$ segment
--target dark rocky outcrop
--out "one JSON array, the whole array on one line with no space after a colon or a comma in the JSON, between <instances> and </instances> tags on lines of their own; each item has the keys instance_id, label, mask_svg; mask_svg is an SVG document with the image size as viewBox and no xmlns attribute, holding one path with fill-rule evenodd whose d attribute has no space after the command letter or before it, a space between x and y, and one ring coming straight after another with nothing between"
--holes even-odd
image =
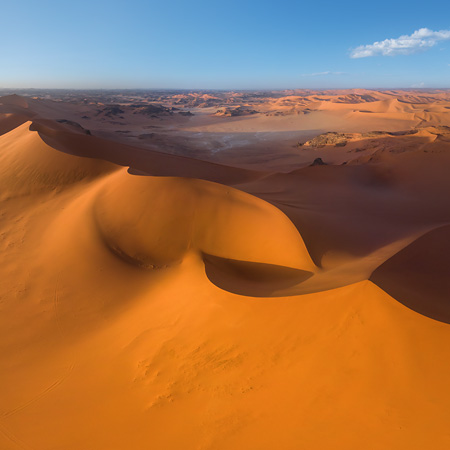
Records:
<instances>
[{"instance_id":1,"label":"dark rocky outcrop","mask_svg":"<svg viewBox=\"0 0 450 450\"><path fill-rule=\"evenodd\" d=\"M318 157L320 158L316 158L310 166L320 166L327 165L322 159L322 158Z\"/></svg>"},{"instance_id":2,"label":"dark rocky outcrop","mask_svg":"<svg viewBox=\"0 0 450 450\"><path fill-rule=\"evenodd\" d=\"M83 127L78 123L77 122L65 119L61 119L57 120L57 122L62 124L67 125L73 128L82 133L87 135L91 135L91 131Z\"/></svg>"},{"instance_id":3,"label":"dark rocky outcrop","mask_svg":"<svg viewBox=\"0 0 450 450\"><path fill-rule=\"evenodd\" d=\"M218 109L216 113L215 114L216 116L227 117L231 117L244 116L256 114L258 113L258 111L247 108L248 107L238 106L240 107L233 108L225 107Z\"/></svg>"},{"instance_id":4,"label":"dark rocky outcrop","mask_svg":"<svg viewBox=\"0 0 450 450\"><path fill-rule=\"evenodd\" d=\"M352 135L349 134L333 132L328 132L320 135L306 142L303 146L314 147L319 148L327 145L341 147L345 146Z\"/></svg>"},{"instance_id":5,"label":"dark rocky outcrop","mask_svg":"<svg viewBox=\"0 0 450 450\"><path fill-rule=\"evenodd\" d=\"M98 110L97 115L103 115L106 117L114 117L124 113L125 112L122 108L117 105L108 105L103 108Z\"/></svg>"},{"instance_id":6,"label":"dark rocky outcrop","mask_svg":"<svg viewBox=\"0 0 450 450\"><path fill-rule=\"evenodd\" d=\"M153 117L168 116L173 115L173 108L168 108L161 105L155 104L149 104L145 105L130 105L134 109L133 114L141 114Z\"/></svg>"}]
</instances>

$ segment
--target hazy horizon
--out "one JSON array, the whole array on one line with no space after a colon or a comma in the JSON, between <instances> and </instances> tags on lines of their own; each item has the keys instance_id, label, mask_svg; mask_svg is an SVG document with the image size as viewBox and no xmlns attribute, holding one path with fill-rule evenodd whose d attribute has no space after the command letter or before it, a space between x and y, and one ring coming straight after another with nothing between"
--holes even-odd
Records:
<instances>
[{"instance_id":1,"label":"hazy horizon","mask_svg":"<svg viewBox=\"0 0 450 450\"><path fill-rule=\"evenodd\" d=\"M4 87L0 86L0 91L26 92L33 91L57 91L94 92L100 91L111 92L137 92L141 91L146 92L158 91L165 92L274 92L297 91L311 91L315 92L330 91L335 91L364 90L377 92L388 91L425 91L449 91L450 87L387 87L361 88L357 87L339 88L332 87L320 88L322 87L314 88L288 87L284 88L219 88L189 88L167 87L163 88L155 87L146 87L124 88L117 87L105 88L101 87L83 88L59 87L61 88L19 87Z\"/></svg>"}]
</instances>

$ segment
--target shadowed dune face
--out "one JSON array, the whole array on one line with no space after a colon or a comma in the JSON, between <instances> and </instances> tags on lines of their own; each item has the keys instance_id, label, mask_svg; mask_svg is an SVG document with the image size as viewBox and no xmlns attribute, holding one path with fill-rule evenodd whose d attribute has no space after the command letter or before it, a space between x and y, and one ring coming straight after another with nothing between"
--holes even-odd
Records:
<instances>
[{"instance_id":1,"label":"shadowed dune face","mask_svg":"<svg viewBox=\"0 0 450 450\"><path fill-rule=\"evenodd\" d=\"M226 258L221 258L213 255L203 254L204 259L206 274L211 282L220 287L230 292L242 295L266 297L278 294L288 288L300 284L309 278L314 274L306 270L303 270L277 265L256 262L242 261Z\"/></svg>"},{"instance_id":2,"label":"shadowed dune face","mask_svg":"<svg viewBox=\"0 0 450 450\"><path fill-rule=\"evenodd\" d=\"M439 174L440 169L435 171L437 178L428 180L420 175L424 166L417 167L414 160L405 161L405 165L400 161L385 162L372 166L359 165L349 166L318 166L301 169L290 174L277 174L262 180L240 186L243 190L270 202L286 214L299 230L315 263L323 269L331 269L352 260L372 254L381 248L405 237L428 229L436 223L441 223L449 220L448 209L449 199L441 194L442 180ZM412 187L412 180L422 180L423 184L421 192ZM425 201L431 196L435 198L434 202ZM439 162L430 163L430 169Z\"/></svg>"},{"instance_id":3,"label":"shadowed dune face","mask_svg":"<svg viewBox=\"0 0 450 450\"><path fill-rule=\"evenodd\" d=\"M74 155L105 160L117 165L128 166L131 173L142 175L167 176L177 176L203 179L226 184L236 184L260 178L266 174L263 172L232 167L175 155L163 153L159 151L147 150L133 146L126 145L94 136L90 136L58 123L47 120L38 119L33 122L32 129L38 132L41 139L48 145L63 152Z\"/></svg>"},{"instance_id":4,"label":"shadowed dune face","mask_svg":"<svg viewBox=\"0 0 450 450\"><path fill-rule=\"evenodd\" d=\"M0 99L0 396L0 449L64 450L233 449L264 450L385 449L450 449L449 421L450 333L449 273L450 211L448 168L450 164L450 94L441 93L358 91L298 92L256 100L240 94L167 95L160 109L167 115L155 117L134 113L135 99L119 107L123 120L114 116L115 107L25 99L15 96ZM307 146L286 140L286 134L271 135L268 144L259 139L206 159L205 150L219 132L252 133L256 130L305 129L313 123L319 127ZM234 110L239 105L257 112L247 116L215 117L217 101ZM137 145L144 126L146 134L163 133L158 145ZM195 106L194 116L170 114L174 102ZM199 132L203 150L184 142L186 135ZM165 144L174 148L183 141L187 154L164 154ZM130 128L130 138L113 138L116 128ZM389 123L389 130L376 131L378 125ZM319 157L325 164L308 167Z\"/></svg>"},{"instance_id":5,"label":"shadowed dune face","mask_svg":"<svg viewBox=\"0 0 450 450\"><path fill-rule=\"evenodd\" d=\"M26 115L14 114L8 113L10 114L4 114L0 113L0 136L18 127L27 121L28 117Z\"/></svg>"},{"instance_id":6,"label":"shadowed dune face","mask_svg":"<svg viewBox=\"0 0 450 450\"><path fill-rule=\"evenodd\" d=\"M450 323L450 225L435 229L429 232L398 252L374 271L370 279L394 298L413 310L439 321Z\"/></svg>"}]
</instances>

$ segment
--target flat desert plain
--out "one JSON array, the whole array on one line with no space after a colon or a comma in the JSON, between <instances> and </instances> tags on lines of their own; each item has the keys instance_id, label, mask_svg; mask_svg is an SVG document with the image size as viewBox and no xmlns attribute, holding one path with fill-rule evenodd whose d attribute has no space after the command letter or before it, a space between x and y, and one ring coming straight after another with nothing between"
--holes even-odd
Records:
<instances>
[{"instance_id":1,"label":"flat desert plain","mask_svg":"<svg viewBox=\"0 0 450 450\"><path fill-rule=\"evenodd\" d=\"M449 450L450 438L450 90L387 91L290 91L278 92L28 92L0 97L0 449L5 450L289 450L368 449Z\"/></svg>"}]
</instances>

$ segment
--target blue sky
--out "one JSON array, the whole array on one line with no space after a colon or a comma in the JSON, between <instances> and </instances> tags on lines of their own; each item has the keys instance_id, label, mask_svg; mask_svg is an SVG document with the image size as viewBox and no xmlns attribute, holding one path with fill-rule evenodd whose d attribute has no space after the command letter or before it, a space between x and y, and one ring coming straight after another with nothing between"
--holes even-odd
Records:
<instances>
[{"instance_id":1,"label":"blue sky","mask_svg":"<svg viewBox=\"0 0 450 450\"><path fill-rule=\"evenodd\" d=\"M349 87L388 88L419 86L428 87L450 87L450 37L444 33L450 29L450 3L441 0L417 1L380 0L376 2L351 1L235 0L170 0L162 1L112 0L106 1L2 0L0 7L0 87L110 88L263 89L296 88L345 88ZM424 28L428 29L426 33L412 34ZM395 40L372 46L387 39ZM400 36L408 38L398 42ZM429 34L441 31L445 34Z\"/></svg>"}]
</instances>

